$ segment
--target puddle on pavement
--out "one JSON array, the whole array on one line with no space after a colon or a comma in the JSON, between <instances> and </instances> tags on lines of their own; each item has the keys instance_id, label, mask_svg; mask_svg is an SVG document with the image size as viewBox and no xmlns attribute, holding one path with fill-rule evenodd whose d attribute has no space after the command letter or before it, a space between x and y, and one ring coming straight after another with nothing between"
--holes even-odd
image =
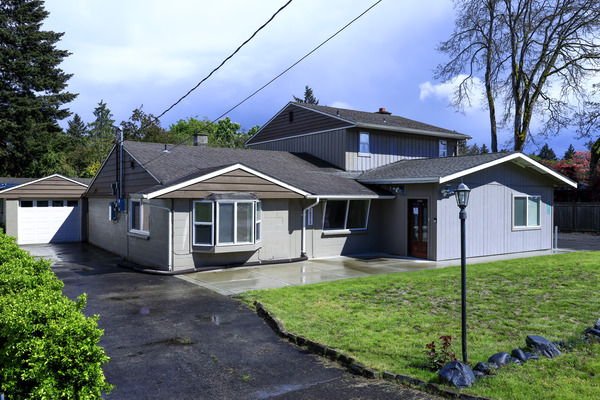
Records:
<instances>
[{"instance_id":1,"label":"puddle on pavement","mask_svg":"<svg viewBox=\"0 0 600 400\"><path fill-rule=\"evenodd\" d=\"M222 320L220 316L218 315L196 315L195 318L199 321L203 323L209 323L214 325L218 325L227 324L228 322Z\"/></svg>"}]
</instances>

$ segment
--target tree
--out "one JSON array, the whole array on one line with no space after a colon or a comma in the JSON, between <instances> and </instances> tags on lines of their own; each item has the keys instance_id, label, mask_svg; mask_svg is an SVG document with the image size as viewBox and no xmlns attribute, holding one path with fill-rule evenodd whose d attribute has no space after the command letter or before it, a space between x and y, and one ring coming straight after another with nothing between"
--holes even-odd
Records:
<instances>
[{"instance_id":1,"label":"tree","mask_svg":"<svg viewBox=\"0 0 600 400\"><path fill-rule=\"evenodd\" d=\"M485 154L489 153L489 149L487 147L485 143L484 143L481 148L481 154Z\"/></svg>"},{"instance_id":2,"label":"tree","mask_svg":"<svg viewBox=\"0 0 600 400\"><path fill-rule=\"evenodd\" d=\"M56 122L70 116L69 110L60 108L74 99L76 95L66 91L67 81L72 75L63 72L58 66L69 53L54 46L64 34L40 30L49 13L44 9L44 2L40 0L5 0L0 3L0 175L22 176L35 174L35 165L47 151L47 147L52 137L62 130Z\"/></svg>"},{"instance_id":3,"label":"tree","mask_svg":"<svg viewBox=\"0 0 600 400\"><path fill-rule=\"evenodd\" d=\"M101 161L106 157L116 138L115 135L115 127L112 112L107 108L107 104L101 100L98 104L93 113L96 118L93 122L88 125L88 131L90 136L91 146L94 150L93 161Z\"/></svg>"},{"instance_id":4,"label":"tree","mask_svg":"<svg viewBox=\"0 0 600 400\"><path fill-rule=\"evenodd\" d=\"M440 66L436 75L440 79L451 79L463 73L465 77L458 86L455 104L465 102L476 89L475 81L483 76L490 115L492 142L492 151L497 151L495 103L500 100L505 102L501 120L511 125L514 150L522 151L529 137L532 121L539 122L541 134L556 133L567 126L573 113L571 107L573 103L581 103L587 98L586 85L589 78L600 71L600 44L596 38L600 33L600 3L596 0L471 0L456 0L457 18L453 35L439 46L439 50L450 56L450 61Z\"/></svg>"},{"instance_id":5,"label":"tree","mask_svg":"<svg viewBox=\"0 0 600 400\"><path fill-rule=\"evenodd\" d=\"M557 158L554 151L550 148L548 144L546 143L540 150L539 154L538 152L538 157L543 160L548 160L553 161L557 160Z\"/></svg>"},{"instance_id":6,"label":"tree","mask_svg":"<svg viewBox=\"0 0 600 400\"><path fill-rule=\"evenodd\" d=\"M121 123L124 139L129 140L160 143L177 143L176 140L172 140L172 139L167 131L161 127L159 120L151 114L144 113L142 109L143 105L139 108L134 110L129 120Z\"/></svg>"},{"instance_id":7,"label":"tree","mask_svg":"<svg viewBox=\"0 0 600 400\"><path fill-rule=\"evenodd\" d=\"M173 136L178 138L178 143L182 142L187 140L191 145L193 135L199 133L208 135L208 146L215 147L244 148L244 143L260 128L256 126L249 131L244 133L241 129L241 125L231 121L229 117L222 119L217 122L212 122L206 118L200 121L198 117L179 120L177 123L170 126L169 131Z\"/></svg>"},{"instance_id":8,"label":"tree","mask_svg":"<svg viewBox=\"0 0 600 400\"><path fill-rule=\"evenodd\" d=\"M304 99L299 98L293 95L294 101L299 102L297 103L312 104L317 105L319 104L319 100L314 97L313 90L307 85L305 85Z\"/></svg>"},{"instance_id":9,"label":"tree","mask_svg":"<svg viewBox=\"0 0 600 400\"><path fill-rule=\"evenodd\" d=\"M570 144L563 157L564 160L571 160L575 153L575 149L572 144Z\"/></svg>"}]
</instances>

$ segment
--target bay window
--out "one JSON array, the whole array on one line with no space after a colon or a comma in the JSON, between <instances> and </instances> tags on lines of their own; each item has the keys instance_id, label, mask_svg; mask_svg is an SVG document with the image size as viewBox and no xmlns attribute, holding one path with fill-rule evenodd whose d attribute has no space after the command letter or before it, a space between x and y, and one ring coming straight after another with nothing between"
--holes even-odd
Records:
<instances>
[{"instance_id":1,"label":"bay window","mask_svg":"<svg viewBox=\"0 0 600 400\"><path fill-rule=\"evenodd\" d=\"M193 244L203 246L237 245L252 244L260 241L261 235L261 202L254 200L218 200L216 201L194 201L193 212Z\"/></svg>"},{"instance_id":2,"label":"bay window","mask_svg":"<svg viewBox=\"0 0 600 400\"><path fill-rule=\"evenodd\" d=\"M370 200L329 200L326 202L323 223L323 230L367 230Z\"/></svg>"}]
</instances>

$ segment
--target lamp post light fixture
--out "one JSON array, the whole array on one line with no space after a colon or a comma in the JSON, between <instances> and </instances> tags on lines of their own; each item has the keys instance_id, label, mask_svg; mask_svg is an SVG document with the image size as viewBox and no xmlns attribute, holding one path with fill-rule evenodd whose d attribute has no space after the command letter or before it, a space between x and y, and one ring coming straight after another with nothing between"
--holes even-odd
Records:
<instances>
[{"instance_id":1,"label":"lamp post light fixture","mask_svg":"<svg viewBox=\"0 0 600 400\"><path fill-rule=\"evenodd\" d=\"M468 362L467 351L466 330L466 251L465 228L465 221L467 217L466 209L469 199L470 190L462 181L454 191L458 207L460 208L459 217L461 221L461 297L462 319L462 355L463 361L466 365Z\"/></svg>"}]
</instances>

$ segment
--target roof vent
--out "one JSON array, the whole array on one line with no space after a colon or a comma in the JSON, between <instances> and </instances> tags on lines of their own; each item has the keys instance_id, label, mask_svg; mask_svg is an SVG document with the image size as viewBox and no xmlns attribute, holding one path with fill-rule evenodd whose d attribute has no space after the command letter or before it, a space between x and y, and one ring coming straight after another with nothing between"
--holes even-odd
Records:
<instances>
[{"instance_id":1,"label":"roof vent","mask_svg":"<svg viewBox=\"0 0 600 400\"><path fill-rule=\"evenodd\" d=\"M388 111L387 112L385 108L379 108L379 111L376 113L382 114L391 115L392 113Z\"/></svg>"}]
</instances>

